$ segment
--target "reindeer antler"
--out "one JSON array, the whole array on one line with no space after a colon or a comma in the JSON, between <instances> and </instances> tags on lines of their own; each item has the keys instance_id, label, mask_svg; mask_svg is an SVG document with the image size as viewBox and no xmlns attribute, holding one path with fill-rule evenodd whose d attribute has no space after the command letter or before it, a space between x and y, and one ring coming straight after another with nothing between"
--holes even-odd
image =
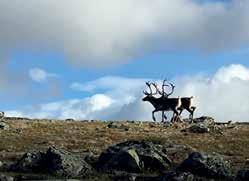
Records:
<instances>
[{"instance_id":1,"label":"reindeer antler","mask_svg":"<svg viewBox=\"0 0 249 181\"><path fill-rule=\"evenodd\" d=\"M158 87L158 85L154 82L150 83L155 87L156 91L156 93L162 94L161 93L161 92Z\"/></svg>"},{"instance_id":2,"label":"reindeer antler","mask_svg":"<svg viewBox=\"0 0 249 181\"><path fill-rule=\"evenodd\" d=\"M156 86L154 84L156 83L151 82L153 83L147 82L146 81L146 85L149 87L150 93L148 93L148 92L144 90L143 93L146 95L153 95L157 94L157 90L158 91ZM156 91L154 94L151 87L152 84L156 89Z\"/></svg>"},{"instance_id":3,"label":"reindeer antler","mask_svg":"<svg viewBox=\"0 0 249 181\"><path fill-rule=\"evenodd\" d=\"M164 88L165 87L170 85L165 84L167 80L168 79L164 79L163 81L162 88L162 92L159 92L159 94L163 96L167 95Z\"/></svg>"},{"instance_id":4,"label":"reindeer antler","mask_svg":"<svg viewBox=\"0 0 249 181\"><path fill-rule=\"evenodd\" d=\"M171 83L169 83L171 87L171 91L168 95L166 92L167 97L168 97L173 94L175 87L175 85Z\"/></svg>"}]
</instances>

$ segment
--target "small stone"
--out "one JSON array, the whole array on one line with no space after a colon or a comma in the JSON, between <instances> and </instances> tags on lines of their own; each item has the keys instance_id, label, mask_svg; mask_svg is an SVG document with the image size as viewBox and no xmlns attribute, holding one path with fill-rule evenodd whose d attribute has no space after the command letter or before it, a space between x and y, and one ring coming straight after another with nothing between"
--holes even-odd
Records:
<instances>
[{"instance_id":1,"label":"small stone","mask_svg":"<svg viewBox=\"0 0 249 181\"><path fill-rule=\"evenodd\" d=\"M18 128L17 130L16 128L16 133L21 134L23 132L22 129Z\"/></svg>"},{"instance_id":2,"label":"small stone","mask_svg":"<svg viewBox=\"0 0 249 181\"><path fill-rule=\"evenodd\" d=\"M208 125L214 124L215 122L214 118L206 116L204 116L197 118L193 119L193 122L196 123L202 123Z\"/></svg>"},{"instance_id":3,"label":"small stone","mask_svg":"<svg viewBox=\"0 0 249 181\"><path fill-rule=\"evenodd\" d=\"M70 118L68 119L64 120L66 121L69 122L76 121L74 119Z\"/></svg>"},{"instance_id":4,"label":"small stone","mask_svg":"<svg viewBox=\"0 0 249 181\"><path fill-rule=\"evenodd\" d=\"M200 123L201 124L197 124L190 126L190 127L183 130L181 131L187 132L188 131L192 133L209 133L210 131L210 130L207 125Z\"/></svg>"},{"instance_id":5,"label":"small stone","mask_svg":"<svg viewBox=\"0 0 249 181\"><path fill-rule=\"evenodd\" d=\"M8 124L4 122L0 122L0 130L9 130L10 128Z\"/></svg>"},{"instance_id":6,"label":"small stone","mask_svg":"<svg viewBox=\"0 0 249 181\"><path fill-rule=\"evenodd\" d=\"M107 128L114 129L122 129L126 131L130 130L128 129L130 128L126 126L122 123L117 121L115 122L110 122L107 126Z\"/></svg>"}]
</instances>

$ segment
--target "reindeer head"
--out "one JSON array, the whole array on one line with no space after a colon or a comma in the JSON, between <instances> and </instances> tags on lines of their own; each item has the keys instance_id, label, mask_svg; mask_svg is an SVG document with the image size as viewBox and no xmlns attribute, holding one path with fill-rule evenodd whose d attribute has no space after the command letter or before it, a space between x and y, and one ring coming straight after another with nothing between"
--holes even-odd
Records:
<instances>
[{"instance_id":1,"label":"reindeer head","mask_svg":"<svg viewBox=\"0 0 249 181\"><path fill-rule=\"evenodd\" d=\"M141 100L145 101L149 101L154 98L156 97L152 96L157 94L157 88L155 93L154 94L152 90L151 85L155 86L155 83L146 82L146 84L148 87L150 91L151 92L143 91L143 92L146 96Z\"/></svg>"}]
</instances>

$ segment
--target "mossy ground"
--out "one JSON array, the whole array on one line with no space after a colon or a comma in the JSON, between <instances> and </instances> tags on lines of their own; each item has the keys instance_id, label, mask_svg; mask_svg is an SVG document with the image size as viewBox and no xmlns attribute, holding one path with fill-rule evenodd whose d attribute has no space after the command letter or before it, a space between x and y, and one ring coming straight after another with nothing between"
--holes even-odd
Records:
<instances>
[{"instance_id":1,"label":"mossy ground","mask_svg":"<svg viewBox=\"0 0 249 181\"><path fill-rule=\"evenodd\" d=\"M215 152L224 155L231 163L235 171L243 168L247 159L249 159L249 125L245 124L238 124L234 129L224 129L223 134L217 133L209 133L201 134L182 132L181 130L187 125L179 123L170 127L165 126L162 124L156 124L149 122L119 122L129 129L117 128L108 128L107 126L110 122L102 121L96 121L90 122L84 121L29 120L9 119L2 120L11 126L9 131L0 130L0 161L5 162L12 162L20 158L23 153L34 150L47 150L48 147L54 145L72 152L92 152L97 155L99 154L110 145L129 140L149 140L161 143L174 143L187 145L199 151L210 153Z\"/></svg>"}]
</instances>

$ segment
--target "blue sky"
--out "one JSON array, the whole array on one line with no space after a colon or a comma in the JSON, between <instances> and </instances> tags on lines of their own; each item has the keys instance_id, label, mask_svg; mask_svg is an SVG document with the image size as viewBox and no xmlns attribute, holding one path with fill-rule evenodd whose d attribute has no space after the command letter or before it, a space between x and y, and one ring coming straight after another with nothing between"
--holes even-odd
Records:
<instances>
[{"instance_id":1,"label":"blue sky","mask_svg":"<svg viewBox=\"0 0 249 181\"><path fill-rule=\"evenodd\" d=\"M11 113L10 115L23 115L34 116L29 112L37 110L38 117L54 117L63 118L65 107L59 107L59 102L77 100L83 104L73 104L74 110L80 111L81 106L93 106L95 101L102 105L102 98L106 103L101 111L113 106L119 107L114 114L96 117L92 111L81 113L87 115L78 118L98 118L113 119L123 114L124 110L128 110L127 105L135 106L140 98L143 88L142 83L149 79L160 80L166 78L178 83L186 79L189 84L179 85L179 93L198 94L201 101L203 94L195 90L199 87L198 79L204 81L208 79L216 81L222 71L226 77L236 77L246 82L247 77L247 68L249 64L247 58L249 54L249 25L247 21L249 5L248 1L203 1L185 0L167 1L158 0L153 4L146 0L138 2L129 1L125 2L111 0L104 4L99 4L101 8L97 11L95 2L77 1L70 4L65 0L61 1L61 8L53 9L48 0L36 2L29 0L23 4L23 9L19 9L19 1L14 1L12 5L4 1L0 2L1 17L0 21L5 27L0 34L0 38L4 43L0 43L0 48L2 52L0 66L1 73L0 88L0 96L2 102L0 109ZM116 86L104 81L118 81L116 84L127 84L127 80L138 83L139 87L134 88L134 94L129 98L124 86ZM127 94L127 103L112 103L119 102L116 96L122 93ZM48 114L42 114L42 109L52 103L56 103L56 108L52 107ZM87 90L86 86L94 83L98 87L92 91ZM134 115L134 119L149 116L142 116L143 112L138 115ZM80 88L72 88L72 83L77 83ZM246 78L238 76L240 69ZM132 92L134 83L127 85ZM70 112L74 117L76 113L70 107ZM228 75L226 69L236 73ZM227 119L223 114L216 117ZM214 92L213 99L220 93ZM192 85L192 92L189 92L189 85ZM249 115L243 112L243 119ZM141 108L148 110L153 108L148 108ZM83 17L82 12L86 12ZM201 114L206 114L202 110Z\"/></svg>"}]
</instances>

